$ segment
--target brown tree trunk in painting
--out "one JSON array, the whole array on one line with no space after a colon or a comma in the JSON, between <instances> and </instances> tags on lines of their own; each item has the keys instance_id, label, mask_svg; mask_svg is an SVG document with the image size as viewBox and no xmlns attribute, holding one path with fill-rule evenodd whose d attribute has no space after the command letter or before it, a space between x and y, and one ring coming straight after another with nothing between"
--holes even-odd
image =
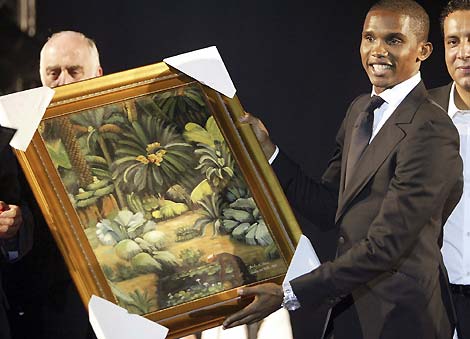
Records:
<instances>
[{"instance_id":1,"label":"brown tree trunk in painting","mask_svg":"<svg viewBox=\"0 0 470 339\"><path fill-rule=\"evenodd\" d=\"M108 194L110 195L104 196L101 199L101 211L104 218L108 218L119 210L119 206L113 194Z\"/></svg>"},{"instance_id":2,"label":"brown tree trunk in painting","mask_svg":"<svg viewBox=\"0 0 470 339\"><path fill-rule=\"evenodd\" d=\"M66 116L61 118L57 119L58 131L60 137L69 156L69 158L74 169L78 173L80 187L84 188L93 182L93 178L91 170L83 155L79 144L76 138L74 133L73 126L70 121Z\"/></svg>"},{"instance_id":3,"label":"brown tree trunk in painting","mask_svg":"<svg viewBox=\"0 0 470 339\"><path fill-rule=\"evenodd\" d=\"M108 195L101 197L97 203L83 208L77 208L77 213L83 228L96 227L97 222L105 218L109 218L110 216L114 215L119 208L118 204L112 193Z\"/></svg>"},{"instance_id":4,"label":"brown tree trunk in painting","mask_svg":"<svg viewBox=\"0 0 470 339\"><path fill-rule=\"evenodd\" d=\"M96 226L97 222L103 219L101 214L100 211L96 205L91 205L84 208L78 208L77 211L78 216L83 227L85 229Z\"/></svg>"},{"instance_id":5,"label":"brown tree trunk in painting","mask_svg":"<svg viewBox=\"0 0 470 339\"><path fill-rule=\"evenodd\" d=\"M102 151L104 157L108 165L108 168L111 168L113 162L112 159L111 154L105 141L103 137L99 133L98 138L98 143ZM108 124L102 126L99 130L100 133L105 132L113 132L117 134L123 131L119 127L115 125ZM127 206L126 201L122 192L119 186L115 184L115 190L119 203L119 207L123 208Z\"/></svg>"}]
</instances>

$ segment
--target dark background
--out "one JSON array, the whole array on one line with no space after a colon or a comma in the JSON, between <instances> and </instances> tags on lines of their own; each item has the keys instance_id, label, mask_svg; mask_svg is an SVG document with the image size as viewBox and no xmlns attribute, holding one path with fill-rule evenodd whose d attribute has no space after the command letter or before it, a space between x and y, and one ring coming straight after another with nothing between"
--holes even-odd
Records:
<instances>
[{"instance_id":1,"label":"dark background","mask_svg":"<svg viewBox=\"0 0 470 339\"><path fill-rule=\"evenodd\" d=\"M62 30L77 30L96 40L105 74L116 72L161 61L166 57L213 45L217 46L236 87L238 96L246 109L264 120L275 142L314 175L321 175L331 154L335 134L350 101L360 93L370 91L371 87L360 63L359 48L362 25L367 10L374 1L320 1L292 0L288 1L184 0L89 1L37 0L37 35L33 40L7 30L5 20L0 17L0 82L7 82L13 73L22 72L30 76L32 85L37 81L38 50L50 34ZM446 1L440 0L419 1L429 12L431 19L431 40L435 47L431 58L423 64L422 73L426 86L430 88L447 83L449 79L444 64L442 41L438 19L439 13ZM334 254L335 234L314 232L310 224L300 218L306 234L310 236L322 259L327 259Z\"/></svg>"},{"instance_id":2,"label":"dark background","mask_svg":"<svg viewBox=\"0 0 470 339\"><path fill-rule=\"evenodd\" d=\"M116 72L161 61L163 58L214 45L218 48L237 89L237 93L245 109L260 117L264 121L276 143L315 175L321 175L331 154L336 131L351 100L360 93L372 90L360 63L359 48L363 20L368 9L375 1L314 1L310 0L260 1L181 0L91 1L37 0L38 41L41 46L50 34L62 30L77 30L96 40L105 74ZM449 79L445 67L438 16L446 0L425 0L420 2L431 15L431 39L435 48L431 58L423 64L422 74L428 88L447 83ZM312 239L324 258L334 254L334 249L325 245L334 235L319 235L312 233ZM31 55L32 60L38 60L38 55Z\"/></svg>"}]
</instances>

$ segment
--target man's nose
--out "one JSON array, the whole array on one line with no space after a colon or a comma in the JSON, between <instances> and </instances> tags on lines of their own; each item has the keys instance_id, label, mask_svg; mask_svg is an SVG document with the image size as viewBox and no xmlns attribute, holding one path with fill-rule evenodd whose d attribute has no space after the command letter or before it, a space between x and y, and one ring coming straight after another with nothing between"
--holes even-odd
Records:
<instances>
[{"instance_id":1,"label":"man's nose","mask_svg":"<svg viewBox=\"0 0 470 339\"><path fill-rule=\"evenodd\" d=\"M377 39L373 45L372 44L372 49L371 51L373 56L378 57L383 57L388 55L388 51L384 42L378 39Z\"/></svg>"},{"instance_id":2,"label":"man's nose","mask_svg":"<svg viewBox=\"0 0 470 339\"><path fill-rule=\"evenodd\" d=\"M470 58L470 41L464 41L459 45L458 56L459 58L464 59Z\"/></svg>"},{"instance_id":3,"label":"man's nose","mask_svg":"<svg viewBox=\"0 0 470 339\"><path fill-rule=\"evenodd\" d=\"M68 70L62 70L58 78L57 79L56 86L60 86L68 84L73 82L73 77L66 71Z\"/></svg>"}]
</instances>

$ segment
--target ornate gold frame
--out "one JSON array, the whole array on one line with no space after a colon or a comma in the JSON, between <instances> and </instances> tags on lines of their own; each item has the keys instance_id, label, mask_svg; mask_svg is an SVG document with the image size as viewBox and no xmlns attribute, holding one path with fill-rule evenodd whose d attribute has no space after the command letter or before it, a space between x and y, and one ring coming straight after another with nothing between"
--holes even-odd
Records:
<instances>
[{"instance_id":1,"label":"ornate gold frame","mask_svg":"<svg viewBox=\"0 0 470 339\"><path fill-rule=\"evenodd\" d=\"M85 234L76 211L70 200L63 183L50 157L44 141L40 133L36 132L26 152L17 151L17 156L37 199L51 231L65 259L67 265L84 303L87 304L92 294L117 302ZM301 232L299 227L274 173L266 160L250 126L239 124L238 119L244 110L237 98L230 99L204 85L200 85L216 121L237 163L279 250L281 256L287 264L290 260ZM146 94L169 89L195 82L195 80L169 67L164 62L138 68L57 88L56 93L44 116L42 121L134 98ZM178 337L220 324L225 316L246 304L249 300L240 300L236 293L236 287L213 295L146 314L146 317L170 328L169 337ZM282 274L267 280L280 283L283 278Z\"/></svg>"}]
</instances>

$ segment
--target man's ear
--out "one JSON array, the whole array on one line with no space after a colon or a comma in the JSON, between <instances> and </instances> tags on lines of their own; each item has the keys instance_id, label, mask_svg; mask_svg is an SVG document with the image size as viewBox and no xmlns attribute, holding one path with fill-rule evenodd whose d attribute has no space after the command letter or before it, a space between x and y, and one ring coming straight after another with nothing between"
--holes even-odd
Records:
<instances>
[{"instance_id":1,"label":"man's ear","mask_svg":"<svg viewBox=\"0 0 470 339\"><path fill-rule=\"evenodd\" d=\"M103 70L101 66L99 66L96 72L96 75L94 76L98 77L103 75Z\"/></svg>"},{"instance_id":2,"label":"man's ear","mask_svg":"<svg viewBox=\"0 0 470 339\"><path fill-rule=\"evenodd\" d=\"M433 46L431 42L423 42L421 43L420 44L419 51L417 61L421 61L421 62L427 59L431 54L433 50Z\"/></svg>"}]
</instances>

